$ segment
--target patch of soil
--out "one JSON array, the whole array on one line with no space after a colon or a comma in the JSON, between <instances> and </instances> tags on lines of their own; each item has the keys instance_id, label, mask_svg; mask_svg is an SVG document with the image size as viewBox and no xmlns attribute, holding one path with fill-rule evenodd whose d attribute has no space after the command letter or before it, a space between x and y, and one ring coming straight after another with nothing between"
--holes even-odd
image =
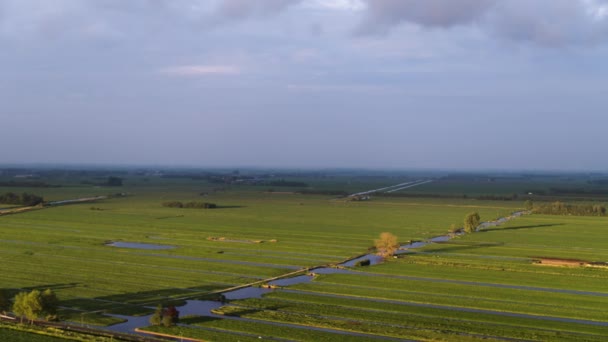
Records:
<instances>
[{"instance_id":1,"label":"patch of soil","mask_svg":"<svg viewBox=\"0 0 608 342\"><path fill-rule=\"evenodd\" d=\"M576 259L554 258L539 257L535 257L533 263L538 265L545 266L555 266L578 267L608 267L608 263L604 262L594 262Z\"/></svg>"}]
</instances>

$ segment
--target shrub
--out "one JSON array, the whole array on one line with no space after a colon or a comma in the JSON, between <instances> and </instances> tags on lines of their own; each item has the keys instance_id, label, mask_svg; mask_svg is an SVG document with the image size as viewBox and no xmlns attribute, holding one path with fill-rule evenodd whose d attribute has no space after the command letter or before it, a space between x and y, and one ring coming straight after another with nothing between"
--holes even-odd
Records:
<instances>
[{"instance_id":1,"label":"shrub","mask_svg":"<svg viewBox=\"0 0 608 342\"><path fill-rule=\"evenodd\" d=\"M369 259L364 259L362 260L361 260L356 263L355 262L355 266L359 267L360 266L368 266L372 263L371 262Z\"/></svg>"}]
</instances>

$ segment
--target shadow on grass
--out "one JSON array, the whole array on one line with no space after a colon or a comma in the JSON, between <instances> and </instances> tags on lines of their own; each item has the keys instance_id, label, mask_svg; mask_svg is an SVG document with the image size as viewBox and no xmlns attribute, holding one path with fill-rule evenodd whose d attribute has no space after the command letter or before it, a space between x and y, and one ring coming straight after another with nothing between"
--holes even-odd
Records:
<instances>
[{"instance_id":1,"label":"shadow on grass","mask_svg":"<svg viewBox=\"0 0 608 342\"><path fill-rule=\"evenodd\" d=\"M479 233L487 232L492 231L498 231L515 230L528 229L541 228L545 227L560 226L564 224L560 223L556 223L554 224L550 224L532 225L516 226L512 227L500 228L491 228L480 230Z\"/></svg>"},{"instance_id":2,"label":"shadow on grass","mask_svg":"<svg viewBox=\"0 0 608 342\"><path fill-rule=\"evenodd\" d=\"M166 306L180 306L186 304L186 300L194 299L203 300L219 300L218 295L209 295L209 292L221 289L217 286L210 285L188 288L173 288L127 293L90 298L74 298L60 301L60 306L70 309L85 311L102 311L106 313L134 316L142 316L153 313L155 307L159 304Z\"/></svg>"},{"instance_id":3,"label":"shadow on grass","mask_svg":"<svg viewBox=\"0 0 608 342\"><path fill-rule=\"evenodd\" d=\"M29 292L33 290L38 290L42 292L48 289L55 291L63 289L67 289L76 287L80 285L79 283L64 283L60 284L54 284L26 287L20 289L8 288L4 289L0 289L5 298L11 298L15 296L21 292Z\"/></svg>"},{"instance_id":4,"label":"shadow on grass","mask_svg":"<svg viewBox=\"0 0 608 342\"><path fill-rule=\"evenodd\" d=\"M503 243L473 242L457 242L438 243L432 246L419 253L411 253L411 255L420 254L424 254L435 253L435 254L456 252L470 250L481 248L486 248L503 246L505 244Z\"/></svg>"},{"instance_id":5,"label":"shadow on grass","mask_svg":"<svg viewBox=\"0 0 608 342\"><path fill-rule=\"evenodd\" d=\"M219 205L212 209L231 209L246 208L246 206L238 205Z\"/></svg>"}]
</instances>

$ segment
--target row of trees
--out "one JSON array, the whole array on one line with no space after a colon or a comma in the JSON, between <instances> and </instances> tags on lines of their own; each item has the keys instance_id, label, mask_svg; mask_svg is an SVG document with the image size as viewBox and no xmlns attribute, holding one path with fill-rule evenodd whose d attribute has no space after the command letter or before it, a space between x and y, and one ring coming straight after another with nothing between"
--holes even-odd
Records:
<instances>
[{"instance_id":1,"label":"row of trees","mask_svg":"<svg viewBox=\"0 0 608 342\"><path fill-rule=\"evenodd\" d=\"M4 291L0 291L0 311L5 312L10 309L11 309L13 313L23 319L23 317L27 318L30 322L41 317L47 320L56 320L57 316L58 300L55 293L51 289L47 289L44 291L36 290L36 289L29 292L21 292L17 294L11 307L10 302L7 295Z\"/></svg>"},{"instance_id":2,"label":"row of trees","mask_svg":"<svg viewBox=\"0 0 608 342\"><path fill-rule=\"evenodd\" d=\"M376 254L384 258L387 258L393 256L395 252L399 249L400 245L397 238L394 234L387 232L383 232L378 239L374 240L374 245L376 250ZM467 233L474 233L479 225L481 224L480 214L476 212L471 212L465 216L464 223L464 231ZM458 229L455 225L451 225L451 232L455 233Z\"/></svg>"},{"instance_id":3,"label":"row of trees","mask_svg":"<svg viewBox=\"0 0 608 342\"><path fill-rule=\"evenodd\" d=\"M558 201L549 204L537 205L533 205L532 209L534 213L553 215L563 215L586 216L606 216L606 208L604 205L594 204L595 205L587 204L569 204ZM526 207L529 207L530 205L526 203Z\"/></svg>"},{"instance_id":4,"label":"row of trees","mask_svg":"<svg viewBox=\"0 0 608 342\"><path fill-rule=\"evenodd\" d=\"M162 206L166 207L177 208L183 208L204 209L212 209L217 208L217 205L213 203L203 202L188 202L184 203L179 201L170 201L168 202L164 202L163 201Z\"/></svg>"},{"instance_id":5,"label":"row of trees","mask_svg":"<svg viewBox=\"0 0 608 342\"><path fill-rule=\"evenodd\" d=\"M25 193L17 194L12 192L8 192L0 195L0 203L17 205L32 206L39 204L43 202L43 197L32 194Z\"/></svg>"},{"instance_id":6,"label":"row of trees","mask_svg":"<svg viewBox=\"0 0 608 342\"><path fill-rule=\"evenodd\" d=\"M105 186L110 186L115 187L124 185L123 184L123 179L119 177L111 176L109 176L106 182L100 185Z\"/></svg>"},{"instance_id":7,"label":"row of trees","mask_svg":"<svg viewBox=\"0 0 608 342\"><path fill-rule=\"evenodd\" d=\"M308 187L308 184L303 182L295 181L287 181L283 179L280 180L272 181L267 182L261 185L277 186L280 187Z\"/></svg>"},{"instance_id":8,"label":"row of trees","mask_svg":"<svg viewBox=\"0 0 608 342\"><path fill-rule=\"evenodd\" d=\"M151 316L149 321L151 325L157 326L162 325L166 327L170 327L179 322L179 312L174 306L170 306L165 309L160 303L156 309L153 315Z\"/></svg>"},{"instance_id":9,"label":"row of trees","mask_svg":"<svg viewBox=\"0 0 608 342\"><path fill-rule=\"evenodd\" d=\"M32 180L24 181L19 181L12 180L8 181L0 182L0 186L3 187L35 187L40 188L57 187L61 187L58 185L51 185L45 182L39 181L30 181Z\"/></svg>"}]
</instances>

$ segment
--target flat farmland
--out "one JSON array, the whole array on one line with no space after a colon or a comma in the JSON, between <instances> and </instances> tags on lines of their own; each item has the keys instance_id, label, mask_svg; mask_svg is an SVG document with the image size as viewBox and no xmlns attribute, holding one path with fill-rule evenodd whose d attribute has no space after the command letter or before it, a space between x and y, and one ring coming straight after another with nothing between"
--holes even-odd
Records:
<instances>
[{"instance_id":1,"label":"flat farmland","mask_svg":"<svg viewBox=\"0 0 608 342\"><path fill-rule=\"evenodd\" d=\"M394 199L363 202L347 202L324 196L244 191L223 191L200 197L207 187L188 183L178 183L173 186L164 184L136 185L119 190L130 196L88 203L55 207L2 217L0 223L2 246L1 255L3 276L0 280L0 289L54 288L61 299L68 319L103 324L114 322L97 314L78 314L101 310L106 313L123 314L146 314L159 302L203 297L210 292L284 274L296 269L340 262L353 256L365 253L382 231L391 231L405 241L412 239L425 239L445 233L450 224L461 222L466 213L477 209L483 217L492 218L514 211L514 206L497 205L493 202L463 201L456 203ZM71 188L19 189L39 193L52 200L109 194L107 188ZM189 201L202 200L218 204L221 208L210 210L184 209L161 207L162 202L172 200ZM111 242L123 242L151 244L169 248L145 250L107 246Z\"/></svg>"},{"instance_id":2,"label":"flat farmland","mask_svg":"<svg viewBox=\"0 0 608 342\"><path fill-rule=\"evenodd\" d=\"M261 321L306 324L319 327L371 333L391 337L418 340L452 340L503 339L551 341L603 341L608 335L608 270L604 268L586 267L556 267L535 265L534 260L539 256L558 258L579 258L583 260L606 260L606 218L530 215L511 221L503 226L490 228L485 231L456 238L446 243L432 244L376 266L354 268L350 273L319 275L311 282L291 286L285 290L265 295L263 299L249 299L232 303L220 309L222 313Z\"/></svg>"},{"instance_id":3,"label":"flat farmland","mask_svg":"<svg viewBox=\"0 0 608 342\"><path fill-rule=\"evenodd\" d=\"M485 201L472 199L376 197L369 201L348 201L328 195L306 195L291 191L268 191L256 186L218 187L202 182L133 179L116 189L72 185L61 188L17 189L42 195L53 200L123 193L127 195L89 203L67 205L0 217L2 273L0 287L13 292L35 288L53 288L59 296L61 320L101 326L119 323L126 317L149 315L158 303L183 305L189 300L216 298L218 291L321 265L331 265L367 253L381 232L392 232L404 244L446 234L451 224L461 226L465 215L476 210L486 222L522 209L522 201ZM267 292L261 298L234 299L207 312L183 315L181 327L146 327L151 331L216 341L238 341L268 338L291 341L442 340L476 341L480 340L603 341L608 334L608 287L608 270L603 268L539 266L533 262L539 258L575 258L590 261L607 261L606 217L525 215L497 227L412 249L379 265L321 272L305 281ZM218 209L163 208L163 201L203 201L218 204ZM387 185L377 180L368 184L350 185L356 190ZM109 243L138 244L129 248L113 247Z\"/></svg>"}]
</instances>

